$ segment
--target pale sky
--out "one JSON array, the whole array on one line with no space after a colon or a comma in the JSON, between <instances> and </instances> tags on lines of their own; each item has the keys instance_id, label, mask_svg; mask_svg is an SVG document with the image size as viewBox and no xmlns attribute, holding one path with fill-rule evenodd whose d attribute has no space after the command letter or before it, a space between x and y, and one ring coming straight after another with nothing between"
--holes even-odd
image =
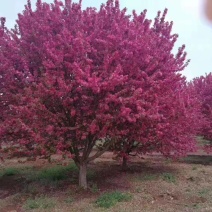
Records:
<instances>
[{"instance_id":1,"label":"pale sky","mask_svg":"<svg viewBox=\"0 0 212 212\"><path fill-rule=\"evenodd\" d=\"M179 38L176 45L176 49L183 44L185 44L188 57L191 61L189 65L183 73L187 77L188 81L195 77L197 77L206 73L212 72L212 23L207 22L204 16L203 11L203 6L204 0L120 0L121 8L126 7L129 14L134 8L138 13L147 8L147 17L153 19L156 15L158 10L163 10L168 7L167 21L174 21L173 33L179 34ZM17 18L17 14L23 11L24 5L28 0L0 0L1 1L0 13L0 17L6 17L7 21L5 25L11 29L14 25ZM106 0L83 0L83 7L95 7L99 8L100 4L106 2ZM53 3L53 0L42 0L49 3ZM33 6L35 6L36 0L31 0Z\"/></svg>"}]
</instances>

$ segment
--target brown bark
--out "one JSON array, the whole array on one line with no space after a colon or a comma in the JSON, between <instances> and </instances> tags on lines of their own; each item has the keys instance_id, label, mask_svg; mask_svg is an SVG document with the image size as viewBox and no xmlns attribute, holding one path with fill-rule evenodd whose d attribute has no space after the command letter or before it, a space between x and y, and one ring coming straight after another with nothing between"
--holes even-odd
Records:
<instances>
[{"instance_id":1,"label":"brown bark","mask_svg":"<svg viewBox=\"0 0 212 212\"><path fill-rule=\"evenodd\" d=\"M79 186L84 189L87 189L88 188L87 181L87 164L85 163L83 163L79 165Z\"/></svg>"}]
</instances>

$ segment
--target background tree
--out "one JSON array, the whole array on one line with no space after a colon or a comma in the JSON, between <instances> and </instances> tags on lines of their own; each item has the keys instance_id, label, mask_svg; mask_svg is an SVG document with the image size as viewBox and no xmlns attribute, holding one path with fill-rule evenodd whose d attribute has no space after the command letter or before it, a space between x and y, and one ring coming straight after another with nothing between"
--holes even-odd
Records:
<instances>
[{"instance_id":1,"label":"background tree","mask_svg":"<svg viewBox=\"0 0 212 212\"><path fill-rule=\"evenodd\" d=\"M119 1L108 0L106 5L102 5L99 11L94 8L81 9L81 1L76 3L66 0L64 5L59 1L55 0L53 4L42 3L41 0L37 0L36 10L32 12L30 0L22 14L18 15L17 26L9 32L2 23L0 54L2 63L0 67L1 83L1 98L3 102L1 124L1 136L8 148L13 150L18 148L35 154L50 155L56 152L67 155L73 159L79 168L79 185L87 189L86 171L88 163L104 153L113 143L121 140L129 142L135 140L140 143L142 147L148 146L167 155L185 153L192 150L194 146L192 121L187 122L191 125L182 126L183 122L175 118L187 114L187 107L183 106L184 102L178 106L179 101L172 101L186 82L179 72L187 66L185 48L181 47L175 56L172 51L177 38L177 34L171 34L173 23L165 22L166 9L161 17L160 12L151 26L151 20L146 19L146 10L139 15L134 12L132 18L126 14L126 9L120 10ZM98 151L93 151L97 140L102 143L102 149ZM139 148L139 152L146 152L147 148ZM176 99L182 100L184 96ZM133 137L132 132L136 132Z\"/></svg>"},{"instance_id":2,"label":"background tree","mask_svg":"<svg viewBox=\"0 0 212 212\"><path fill-rule=\"evenodd\" d=\"M212 150L212 73L210 73L203 76L196 78L193 80L191 85L195 91L197 95L197 97L201 103L201 111L204 121L201 127L200 134L201 135L202 135L204 139L208 140L210 142L209 144L205 146L206 151L211 152Z\"/></svg>"}]
</instances>

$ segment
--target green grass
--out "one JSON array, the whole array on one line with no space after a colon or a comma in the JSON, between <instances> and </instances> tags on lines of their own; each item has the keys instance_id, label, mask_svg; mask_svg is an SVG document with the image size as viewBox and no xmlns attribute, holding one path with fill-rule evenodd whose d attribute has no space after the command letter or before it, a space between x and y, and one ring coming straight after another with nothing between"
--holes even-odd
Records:
<instances>
[{"instance_id":1,"label":"green grass","mask_svg":"<svg viewBox=\"0 0 212 212\"><path fill-rule=\"evenodd\" d=\"M196 203L192 205L192 208L195 209L200 209L201 207L202 206L198 203Z\"/></svg>"},{"instance_id":2,"label":"green grass","mask_svg":"<svg viewBox=\"0 0 212 212\"><path fill-rule=\"evenodd\" d=\"M36 175L35 175L31 177L35 180L58 181L63 180L68 178L68 173L71 172L77 173L78 171L78 170L75 164L71 164L68 166L59 166L59 165L54 167L46 168L39 171Z\"/></svg>"},{"instance_id":3,"label":"green grass","mask_svg":"<svg viewBox=\"0 0 212 212\"><path fill-rule=\"evenodd\" d=\"M68 170L66 168L58 166L59 167L54 167L46 169L41 170L38 174L37 177L37 179L41 180L45 179L44 180L54 181L63 180L67 178L67 172Z\"/></svg>"},{"instance_id":4,"label":"green grass","mask_svg":"<svg viewBox=\"0 0 212 212\"><path fill-rule=\"evenodd\" d=\"M198 193L200 197L207 197L209 195L210 191L210 189L208 188L204 188L202 189L201 189Z\"/></svg>"},{"instance_id":5,"label":"green grass","mask_svg":"<svg viewBox=\"0 0 212 212\"><path fill-rule=\"evenodd\" d=\"M56 201L50 198L44 197L38 197L40 198L30 199L29 199L25 202L24 207L24 208L28 210L37 209L45 209L54 208L56 204L55 202Z\"/></svg>"},{"instance_id":6,"label":"green grass","mask_svg":"<svg viewBox=\"0 0 212 212\"><path fill-rule=\"evenodd\" d=\"M132 195L127 193L122 193L118 191L113 192L105 193L99 197L96 201L96 203L98 207L109 208L113 206L119 202L131 201L130 200L132 199Z\"/></svg>"},{"instance_id":7,"label":"green grass","mask_svg":"<svg viewBox=\"0 0 212 212\"><path fill-rule=\"evenodd\" d=\"M176 183L176 177L171 173L163 173L162 175L162 179L167 182L170 183Z\"/></svg>"},{"instance_id":8,"label":"green grass","mask_svg":"<svg viewBox=\"0 0 212 212\"><path fill-rule=\"evenodd\" d=\"M7 176L13 176L19 173L19 170L17 168L13 167L8 167L10 168L6 168L0 171L0 177Z\"/></svg>"},{"instance_id":9,"label":"green grass","mask_svg":"<svg viewBox=\"0 0 212 212\"><path fill-rule=\"evenodd\" d=\"M147 175L137 176L136 179L140 181L152 181L157 179L159 177L157 175L153 174L149 174Z\"/></svg>"}]
</instances>

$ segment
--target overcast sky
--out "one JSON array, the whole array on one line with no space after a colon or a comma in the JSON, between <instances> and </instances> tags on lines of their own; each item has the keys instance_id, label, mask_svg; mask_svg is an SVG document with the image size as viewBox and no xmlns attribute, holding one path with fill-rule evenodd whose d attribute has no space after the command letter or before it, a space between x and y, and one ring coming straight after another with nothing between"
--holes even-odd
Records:
<instances>
[{"instance_id":1,"label":"overcast sky","mask_svg":"<svg viewBox=\"0 0 212 212\"><path fill-rule=\"evenodd\" d=\"M203 4L204 0L120 0L121 7L128 7L128 14L135 8L138 13L147 8L147 14L148 18L155 18L158 10L163 10L168 7L167 21L174 21L173 33L179 34L179 38L177 43L177 47L183 44L187 45L186 46L186 50L191 61L189 65L183 73L190 81L193 77L197 77L206 73L212 72L212 22L210 25L205 18L203 12ZM7 21L6 25L11 29L13 27L17 18L17 14L23 11L24 5L28 0L6 0L1 3L0 12L0 16L6 17ZM83 8L90 6L99 8L100 4L106 2L106 0L83 0ZM54 0L45 0L45 2L52 3ZM35 4L36 0L31 0L33 7Z\"/></svg>"}]
</instances>

